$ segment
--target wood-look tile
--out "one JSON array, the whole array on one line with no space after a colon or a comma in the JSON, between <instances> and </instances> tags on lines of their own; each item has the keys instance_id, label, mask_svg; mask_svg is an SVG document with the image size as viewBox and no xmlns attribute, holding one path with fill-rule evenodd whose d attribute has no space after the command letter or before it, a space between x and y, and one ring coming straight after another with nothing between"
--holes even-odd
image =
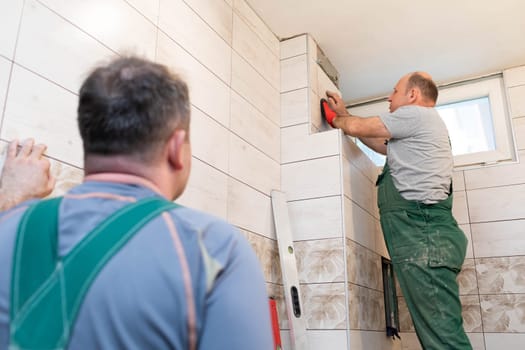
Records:
<instances>
[{"instance_id":1,"label":"wood-look tile","mask_svg":"<svg viewBox=\"0 0 525 350\"><path fill-rule=\"evenodd\" d=\"M520 151L518 154L518 158L523 161L516 163L508 164L469 170L464 171L467 190L477 189L500 186L524 184L525 182L525 151Z\"/></svg>"},{"instance_id":2,"label":"wood-look tile","mask_svg":"<svg viewBox=\"0 0 525 350\"><path fill-rule=\"evenodd\" d=\"M301 289L304 313L304 318L308 329L324 329L329 330L342 329L346 329L346 320L345 283L323 283L321 284L302 284Z\"/></svg>"},{"instance_id":3,"label":"wood-look tile","mask_svg":"<svg viewBox=\"0 0 525 350\"><path fill-rule=\"evenodd\" d=\"M514 293L525 293L525 278L523 273L525 270L525 256L516 256L514 257L506 257L484 258L476 259L476 268L480 294L491 294Z\"/></svg>"},{"instance_id":4,"label":"wood-look tile","mask_svg":"<svg viewBox=\"0 0 525 350\"><path fill-rule=\"evenodd\" d=\"M285 59L280 61L281 68L281 78L280 83L281 93L291 91L308 87L308 75L307 54L301 55Z\"/></svg>"},{"instance_id":5,"label":"wood-look tile","mask_svg":"<svg viewBox=\"0 0 525 350\"><path fill-rule=\"evenodd\" d=\"M124 1L118 0L94 0L90 1L76 0L41 0L40 2L97 39L113 50L121 54L127 54L131 53L144 56L151 59L155 59L155 54L156 36L157 30L154 24L146 18L133 7Z\"/></svg>"},{"instance_id":6,"label":"wood-look tile","mask_svg":"<svg viewBox=\"0 0 525 350\"><path fill-rule=\"evenodd\" d=\"M299 124L308 122L309 105L308 94L308 88L303 88L305 89L301 89L281 94L281 127L285 127Z\"/></svg>"},{"instance_id":7,"label":"wood-look tile","mask_svg":"<svg viewBox=\"0 0 525 350\"><path fill-rule=\"evenodd\" d=\"M234 12L238 15L245 21L252 31L256 33L263 42L269 47L271 51L276 57L280 57L280 44L278 39L272 31L264 22L253 10L248 4L245 0L233 0L233 6Z\"/></svg>"},{"instance_id":8,"label":"wood-look tile","mask_svg":"<svg viewBox=\"0 0 525 350\"><path fill-rule=\"evenodd\" d=\"M266 80L246 61L234 51L232 53L232 82L230 87L247 100L269 119L274 121L279 125L280 115L280 93Z\"/></svg>"},{"instance_id":9,"label":"wood-look tile","mask_svg":"<svg viewBox=\"0 0 525 350\"><path fill-rule=\"evenodd\" d=\"M282 159L281 160L283 164L292 162L337 155L340 153L338 133L335 129L331 132L311 134L309 132L307 123L299 125L283 128L281 129L282 155Z\"/></svg>"},{"instance_id":10,"label":"wood-look tile","mask_svg":"<svg viewBox=\"0 0 525 350\"><path fill-rule=\"evenodd\" d=\"M8 99L7 99L1 137L8 140L16 138L21 139L32 137L48 146L47 155L78 167L83 167L83 157L82 144L78 130L76 118L77 96L34 74L16 65L13 69Z\"/></svg>"},{"instance_id":11,"label":"wood-look tile","mask_svg":"<svg viewBox=\"0 0 525 350\"><path fill-rule=\"evenodd\" d=\"M525 116L525 84L520 86L512 87L507 90L509 99L511 117L515 118L517 117L521 117Z\"/></svg>"},{"instance_id":12,"label":"wood-look tile","mask_svg":"<svg viewBox=\"0 0 525 350\"><path fill-rule=\"evenodd\" d=\"M385 325L384 312L384 297L382 292L359 286L352 283L348 283L348 297L350 325L350 329L374 331L384 330Z\"/></svg>"},{"instance_id":13,"label":"wood-look tile","mask_svg":"<svg viewBox=\"0 0 525 350\"><path fill-rule=\"evenodd\" d=\"M375 184L347 159L343 158L343 180L344 194L350 199L370 214L374 215L377 209L377 201L375 195L376 189Z\"/></svg>"},{"instance_id":14,"label":"wood-look tile","mask_svg":"<svg viewBox=\"0 0 525 350\"><path fill-rule=\"evenodd\" d=\"M280 162L281 156L281 142L279 125L262 114L248 102L234 91L231 91L231 118L230 127L232 131L264 153L271 157L275 161Z\"/></svg>"},{"instance_id":15,"label":"wood-look tile","mask_svg":"<svg viewBox=\"0 0 525 350\"><path fill-rule=\"evenodd\" d=\"M278 284L282 284L282 274L280 266L278 246L276 241L260 235L243 230L241 230L242 233L246 238L252 247L259 261L266 280L268 282Z\"/></svg>"},{"instance_id":16,"label":"wood-look tile","mask_svg":"<svg viewBox=\"0 0 525 350\"><path fill-rule=\"evenodd\" d=\"M59 16L37 1L28 0L25 5L21 23L15 59L17 63L37 73L75 93L79 91L81 85L88 74L100 61L116 57L113 52L92 37ZM35 56L35 52L40 53Z\"/></svg>"},{"instance_id":17,"label":"wood-look tile","mask_svg":"<svg viewBox=\"0 0 525 350\"><path fill-rule=\"evenodd\" d=\"M342 239L330 239L299 241L294 243L295 253L299 275L299 279L300 283L320 283L345 282L345 261L344 257Z\"/></svg>"},{"instance_id":18,"label":"wood-look tile","mask_svg":"<svg viewBox=\"0 0 525 350\"><path fill-rule=\"evenodd\" d=\"M513 118L514 132L517 150L525 150L525 117L520 117L522 118ZM522 163L524 158L520 158Z\"/></svg>"},{"instance_id":19,"label":"wood-look tile","mask_svg":"<svg viewBox=\"0 0 525 350\"><path fill-rule=\"evenodd\" d=\"M480 295L484 333L525 333L525 320L523 316L525 313L525 294L502 294L498 295Z\"/></svg>"},{"instance_id":20,"label":"wood-look tile","mask_svg":"<svg viewBox=\"0 0 525 350\"><path fill-rule=\"evenodd\" d=\"M280 42L280 59L284 59L300 55L307 53L307 34L288 39Z\"/></svg>"},{"instance_id":21,"label":"wood-look tile","mask_svg":"<svg viewBox=\"0 0 525 350\"><path fill-rule=\"evenodd\" d=\"M229 176L228 181L227 212L227 217L229 222L239 227L272 239L276 239L273 219L273 215L270 197L265 195L258 191L230 177Z\"/></svg>"},{"instance_id":22,"label":"wood-look tile","mask_svg":"<svg viewBox=\"0 0 525 350\"><path fill-rule=\"evenodd\" d=\"M210 0L184 0L202 19L226 41L230 46L232 42L232 19L233 13L232 4L224 1Z\"/></svg>"},{"instance_id":23,"label":"wood-look tile","mask_svg":"<svg viewBox=\"0 0 525 350\"><path fill-rule=\"evenodd\" d=\"M192 106L191 111L190 139L192 146L192 154L197 158L221 170L226 174L228 171L228 151L230 134L229 130L207 115L200 110Z\"/></svg>"},{"instance_id":24,"label":"wood-look tile","mask_svg":"<svg viewBox=\"0 0 525 350\"><path fill-rule=\"evenodd\" d=\"M228 176L207 164L195 158L192 161L192 167L188 183L186 189L181 197L177 199L177 203L207 212L223 219L227 219L227 190Z\"/></svg>"},{"instance_id":25,"label":"wood-look tile","mask_svg":"<svg viewBox=\"0 0 525 350\"><path fill-rule=\"evenodd\" d=\"M503 221L473 224L471 225L473 246L476 257L485 257L514 256L525 255L525 235L524 237L525 220L513 220L509 221Z\"/></svg>"},{"instance_id":26,"label":"wood-look tile","mask_svg":"<svg viewBox=\"0 0 525 350\"><path fill-rule=\"evenodd\" d=\"M224 81L226 84L230 84L231 70L231 47L201 18L182 0L160 0L160 5L159 26L168 36L174 40L205 66Z\"/></svg>"},{"instance_id":27,"label":"wood-look tile","mask_svg":"<svg viewBox=\"0 0 525 350\"><path fill-rule=\"evenodd\" d=\"M508 186L483 189L467 191L470 219L472 223L525 219L525 207L523 204L523 198L525 198L525 184Z\"/></svg>"},{"instance_id":28,"label":"wood-look tile","mask_svg":"<svg viewBox=\"0 0 525 350\"><path fill-rule=\"evenodd\" d=\"M159 31L157 59L160 63L164 64L186 81L190 91L190 99L193 105L194 105L226 127L229 127L230 121L230 89L226 84L188 53L180 46L163 33Z\"/></svg>"},{"instance_id":29,"label":"wood-look tile","mask_svg":"<svg viewBox=\"0 0 525 350\"><path fill-rule=\"evenodd\" d=\"M272 190L278 190L280 187L280 164L237 136L233 134L230 136L229 157L229 175L251 186L270 196Z\"/></svg>"},{"instance_id":30,"label":"wood-look tile","mask_svg":"<svg viewBox=\"0 0 525 350\"><path fill-rule=\"evenodd\" d=\"M287 193L288 200L296 200L332 196L341 194L340 162L338 156L323 158L287 164L281 166L281 190Z\"/></svg>"},{"instance_id":31,"label":"wood-look tile","mask_svg":"<svg viewBox=\"0 0 525 350\"><path fill-rule=\"evenodd\" d=\"M333 238L342 238L341 196L334 196L332 197L327 197L303 200L288 202L288 208L290 223L294 241L307 240L315 240Z\"/></svg>"},{"instance_id":32,"label":"wood-look tile","mask_svg":"<svg viewBox=\"0 0 525 350\"><path fill-rule=\"evenodd\" d=\"M508 69L503 72L505 84L506 87L511 87L521 85L525 85L525 66L519 66L521 67L517 67L509 69Z\"/></svg>"},{"instance_id":33,"label":"wood-look tile","mask_svg":"<svg viewBox=\"0 0 525 350\"><path fill-rule=\"evenodd\" d=\"M2 29L0 32L0 54L10 59L14 58L14 54L19 24L22 14L24 4L24 0L12 0L10 1L4 1L0 2L0 23L2 23Z\"/></svg>"},{"instance_id":34,"label":"wood-look tile","mask_svg":"<svg viewBox=\"0 0 525 350\"><path fill-rule=\"evenodd\" d=\"M251 30L244 20L240 18L237 14L234 14L233 19L233 43L232 47L260 74L277 90L279 90L280 78L280 64L279 60L261 40L256 33Z\"/></svg>"}]
</instances>

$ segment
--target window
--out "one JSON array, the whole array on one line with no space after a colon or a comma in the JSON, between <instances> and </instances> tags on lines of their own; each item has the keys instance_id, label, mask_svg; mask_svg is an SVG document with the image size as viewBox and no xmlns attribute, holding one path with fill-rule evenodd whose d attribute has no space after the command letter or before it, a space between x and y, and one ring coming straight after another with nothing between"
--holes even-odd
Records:
<instances>
[{"instance_id":1,"label":"window","mask_svg":"<svg viewBox=\"0 0 525 350\"><path fill-rule=\"evenodd\" d=\"M515 159L512 136L504 93L502 75L498 75L473 81L454 84L444 87L440 87L437 108L449 131L454 159L454 165L458 167L485 164L490 164ZM361 116L373 116L388 111L388 102L382 101L349 108L350 113ZM372 160L377 165L381 167L384 163L384 156L376 153L357 140L357 144Z\"/></svg>"}]
</instances>

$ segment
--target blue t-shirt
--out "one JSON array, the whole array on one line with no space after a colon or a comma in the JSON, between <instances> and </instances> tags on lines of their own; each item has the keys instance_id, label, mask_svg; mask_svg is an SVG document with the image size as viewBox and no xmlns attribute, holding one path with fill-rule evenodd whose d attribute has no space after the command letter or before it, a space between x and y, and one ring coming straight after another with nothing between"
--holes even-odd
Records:
<instances>
[{"instance_id":1,"label":"blue t-shirt","mask_svg":"<svg viewBox=\"0 0 525 350\"><path fill-rule=\"evenodd\" d=\"M191 333L195 335L199 349L271 349L273 344L267 294L260 265L250 245L237 229L222 220L192 209L180 207L150 221L109 261L92 284L81 307L69 341L69 349L189 349ZM73 188L63 199L59 213L59 255L65 255L88 233L108 216L131 201L158 195L150 189L137 185L90 181ZM0 214L0 349L7 349L9 341L9 306L13 248L19 221L28 205L24 204Z\"/></svg>"}]
</instances>

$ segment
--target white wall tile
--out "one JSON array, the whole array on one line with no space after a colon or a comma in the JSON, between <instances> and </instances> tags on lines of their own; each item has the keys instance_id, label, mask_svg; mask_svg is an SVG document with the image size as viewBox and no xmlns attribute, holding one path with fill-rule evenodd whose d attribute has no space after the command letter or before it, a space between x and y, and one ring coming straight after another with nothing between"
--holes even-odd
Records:
<instances>
[{"instance_id":1,"label":"white wall tile","mask_svg":"<svg viewBox=\"0 0 525 350\"><path fill-rule=\"evenodd\" d=\"M5 100L8 86L9 82L11 67L12 63L6 59L0 56L0 121L2 120Z\"/></svg>"},{"instance_id":2,"label":"white wall tile","mask_svg":"<svg viewBox=\"0 0 525 350\"><path fill-rule=\"evenodd\" d=\"M327 197L288 202L288 208L291 227L294 241L323 239L332 238L340 238L343 236L342 231L342 219L341 196L334 196L332 197Z\"/></svg>"},{"instance_id":3,"label":"white wall tile","mask_svg":"<svg viewBox=\"0 0 525 350\"><path fill-rule=\"evenodd\" d=\"M525 197L525 184L520 185L508 186L476 190L467 191L471 223L495 221L522 219L525 218L525 206L522 204Z\"/></svg>"},{"instance_id":4,"label":"white wall tile","mask_svg":"<svg viewBox=\"0 0 525 350\"><path fill-rule=\"evenodd\" d=\"M511 115L513 118L517 117L521 117L525 116L525 85L513 87L508 89L508 94L510 103Z\"/></svg>"},{"instance_id":5,"label":"white wall tile","mask_svg":"<svg viewBox=\"0 0 525 350\"><path fill-rule=\"evenodd\" d=\"M452 178L453 184L453 190L456 191L464 191L465 189L465 184L464 171L453 171L453 180Z\"/></svg>"},{"instance_id":6,"label":"white wall tile","mask_svg":"<svg viewBox=\"0 0 525 350\"><path fill-rule=\"evenodd\" d=\"M318 158L340 154L339 140L337 131L313 134L309 134L308 124L299 125L283 128L281 129L282 155L282 163L286 163L309 159Z\"/></svg>"},{"instance_id":7,"label":"white wall tile","mask_svg":"<svg viewBox=\"0 0 525 350\"><path fill-rule=\"evenodd\" d=\"M310 346L310 350L319 349L342 350L348 350L347 339L347 332L343 330L307 330L308 344L312 344ZM290 331L284 330L286 331L281 330L282 350L292 350L292 345L290 339Z\"/></svg>"},{"instance_id":8,"label":"white wall tile","mask_svg":"<svg viewBox=\"0 0 525 350\"><path fill-rule=\"evenodd\" d=\"M233 0L224 0L228 5L233 6Z\"/></svg>"},{"instance_id":9,"label":"white wall tile","mask_svg":"<svg viewBox=\"0 0 525 350\"><path fill-rule=\"evenodd\" d=\"M283 127L300 124L301 123L307 123L309 120L309 95L308 97L309 90L307 87L302 89L296 90L281 94L281 126Z\"/></svg>"},{"instance_id":10,"label":"white wall tile","mask_svg":"<svg viewBox=\"0 0 525 350\"><path fill-rule=\"evenodd\" d=\"M232 40L232 17L233 13L232 4L228 4L227 2L218 0L184 0L207 24L212 28L231 46Z\"/></svg>"},{"instance_id":11,"label":"white wall tile","mask_svg":"<svg viewBox=\"0 0 525 350\"><path fill-rule=\"evenodd\" d=\"M227 213L229 222L235 225L252 232L260 234L268 238L276 239L271 202L271 198L256 190L230 177L228 181Z\"/></svg>"},{"instance_id":12,"label":"white wall tile","mask_svg":"<svg viewBox=\"0 0 525 350\"><path fill-rule=\"evenodd\" d=\"M230 83L231 71L231 48L222 38L187 5L181 0L160 0L160 4L159 27L169 36L190 53L198 60L228 84Z\"/></svg>"},{"instance_id":13,"label":"white wall tile","mask_svg":"<svg viewBox=\"0 0 525 350\"><path fill-rule=\"evenodd\" d=\"M125 0L135 8L139 12L147 18L156 25L158 24L159 10L160 0Z\"/></svg>"},{"instance_id":14,"label":"white wall tile","mask_svg":"<svg viewBox=\"0 0 525 350\"><path fill-rule=\"evenodd\" d=\"M307 54L302 55L293 57L286 59L280 61L281 67L281 92L285 92L299 89L304 88L308 86L308 77Z\"/></svg>"},{"instance_id":15,"label":"white wall tile","mask_svg":"<svg viewBox=\"0 0 525 350\"><path fill-rule=\"evenodd\" d=\"M469 259L474 258L473 247L473 240L471 230L471 228L469 224L459 224L460 229L463 231L468 240L468 243L466 251L466 257L464 258Z\"/></svg>"},{"instance_id":16,"label":"white wall tile","mask_svg":"<svg viewBox=\"0 0 525 350\"><path fill-rule=\"evenodd\" d=\"M13 59L15 48L19 24L21 18L24 0L0 0L0 22L2 25L2 29L0 32L0 54L10 59Z\"/></svg>"},{"instance_id":17,"label":"white wall tile","mask_svg":"<svg viewBox=\"0 0 525 350\"><path fill-rule=\"evenodd\" d=\"M376 235L376 245L374 251L378 254L387 258L390 258L388 252L381 227L379 219L376 222L376 231L375 229Z\"/></svg>"},{"instance_id":18,"label":"white wall tile","mask_svg":"<svg viewBox=\"0 0 525 350\"><path fill-rule=\"evenodd\" d=\"M120 0L94 0L90 1L76 0L41 0L41 2L97 39L113 50L123 54L130 53L142 55L152 59L155 57L155 47L157 30L154 25L134 8L125 2Z\"/></svg>"},{"instance_id":19,"label":"white wall tile","mask_svg":"<svg viewBox=\"0 0 525 350\"><path fill-rule=\"evenodd\" d=\"M232 88L247 100L269 119L275 121L279 124L280 116L280 96L278 91L241 57L236 52L232 52Z\"/></svg>"},{"instance_id":20,"label":"white wall tile","mask_svg":"<svg viewBox=\"0 0 525 350\"><path fill-rule=\"evenodd\" d=\"M505 164L483 168L474 169L465 171L465 179L467 190L490 187L519 184L525 183L525 158L525 151L519 152L519 158L523 162L510 164Z\"/></svg>"},{"instance_id":21,"label":"white wall tile","mask_svg":"<svg viewBox=\"0 0 525 350\"><path fill-rule=\"evenodd\" d=\"M514 220L510 221L503 221L475 224L471 224L473 245L476 258L483 257L514 256L525 255L525 237L524 232L525 224L525 220Z\"/></svg>"},{"instance_id":22,"label":"white wall tile","mask_svg":"<svg viewBox=\"0 0 525 350\"><path fill-rule=\"evenodd\" d=\"M279 90L280 78L280 65L279 60L270 50L237 14L234 14L233 19L233 49L235 50L248 62L277 90Z\"/></svg>"},{"instance_id":23,"label":"white wall tile","mask_svg":"<svg viewBox=\"0 0 525 350\"><path fill-rule=\"evenodd\" d=\"M346 234L346 238L350 239L373 251L376 251L376 232L378 220L361 208L347 197L344 197L344 222Z\"/></svg>"},{"instance_id":24,"label":"white wall tile","mask_svg":"<svg viewBox=\"0 0 525 350\"><path fill-rule=\"evenodd\" d=\"M315 127L316 130L330 130L331 128L323 118L321 113L320 102L320 97L315 93L314 93L312 89L309 89L309 93L310 115L310 122L311 126Z\"/></svg>"},{"instance_id":25,"label":"white wall tile","mask_svg":"<svg viewBox=\"0 0 525 350\"><path fill-rule=\"evenodd\" d=\"M377 207L375 183L374 183L369 179L356 167L349 161L343 157L343 182L344 192L347 197L360 206L370 214L374 215L377 211Z\"/></svg>"},{"instance_id":26,"label":"white wall tile","mask_svg":"<svg viewBox=\"0 0 525 350\"><path fill-rule=\"evenodd\" d=\"M519 85L525 85L525 66L522 66L510 69L504 71L504 75L505 85L507 87L511 87Z\"/></svg>"},{"instance_id":27,"label":"white wall tile","mask_svg":"<svg viewBox=\"0 0 525 350\"><path fill-rule=\"evenodd\" d=\"M226 173L228 172L228 158L229 138L230 132L223 126L195 107L192 107L191 112L190 138L192 146L192 152L195 157L219 169Z\"/></svg>"},{"instance_id":28,"label":"white wall tile","mask_svg":"<svg viewBox=\"0 0 525 350\"><path fill-rule=\"evenodd\" d=\"M454 191L453 196L452 213L458 224L464 224L469 223L469 209L467 206L467 197L465 191Z\"/></svg>"},{"instance_id":29,"label":"white wall tile","mask_svg":"<svg viewBox=\"0 0 525 350\"><path fill-rule=\"evenodd\" d=\"M192 161L192 167L188 184L184 193L176 202L182 205L201 210L227 220L227 204L228 176L205 163L195 158Z\"/></svg>"},{"instance_id":30,"label":"white wall tile","mask_svg":"<svg viewBox=\"0 0 525 350\"><path fill-rule=\"evenodd\" d=\"M295 200L331 196L341 194L340 162L338 155L330 157L288 164L283 165L281 177L282 181L282 190L287 194L288 200Z\"/></svg>"},{"instance_id":31,"label":"white wall tile","mask_svg":"<svg viewBox=\"0 0 525 350\"><path fill-rule=\"evenodd\" d=\"M521 117L523 118L514 118L513 120L514 130L514 134L516 138L516 147L520 150L525 150L525 117ZM523 159L520 160L523 161Z\"/></svg>"},{"instance_id":32,"label":"white wall tile","mask_svg":"<svg viewBox=\"0 0 525 350\"><path fill-rule=\"evenodd\" d=\"M334 92L335 92L341 95L341 93L339 90L321 68L319 65L316 65L317 70L318 88L317 90L320 97L324 97L327 90Z\"/></svg>"},{"instance_id":33,"label":"white wall tile","mask_svg":"<svg viewBox=\"0 0 525 350\"><path fill-rule=\"evenodd\" d=\"M301 35L296 37L282 41L281 40L280 47L280 59L284 59L300 55L307 53L307 41L308 35Z\"/></svg>"},{"instance_id":34,"label":"white wall tile","mask_svg":"<svg viewBox=\"0 0 525 350\"><path fill-rule=\"evenodd\" d=\"M318 100L323 97L325 97L325 92L319 92L318 89L318 66L317 62L309 57L308 59L308 84L313 93L317 96L316 100ZM308 55L309 56L310 56L310 51ZM310 50L310 45L309 47L309 52Z\"/></svg>"},{"instance_id":35,"label":"white wall tile","mask_svg":"<svg viewBox=\"0 0 525 350\"><path fill-rule=\"evenodd\" d=\"M231 130L251 144L279 163L281 158L280 151L281 146L280 130L279 126L275 122L270 120L256 109L236 92L231 91L231 121L230 126Z\"/></svg>"},{"instance_id":36,"label":"white wall tile","mask_svg":"<svg viewBox=\"0 0 525 350\"><path fill-rule=\"evenodd\" d=\"M525 344L525 333L486 333L484 334L486 350L500 350L504 349L509 350L518 350L523 348L523 344Z\"/></svg>"},{"instance_id":37,"label":"white wall tile","mask_svg":"<svg viewBox=\"0 0 525 350\"><path fill-rule=\"evenodd\" d=\"M157 58L160 63L165 64L187 81L190 91L190 99L193 104L226 127L229 127L230 109L230 90L228 86L181 47L167 36L159 31L158 44L158 51Z\"/></svg>"},{"instance_id":38,"label":"white wall tile","mask_svg":"<svg viewBox=\"0 0 525 350\"><path fill-rule=\"evenodd\" d=\"M307 50L310 62L316 62L317 60L317 49L318 45L315 39L309 34L307 34Z\"/></svg>"},{"instance_id":39,"label":"white wall tile","mask_svg":"<svg viewBox=\"0 0 525 350\"><path fill-rule=\"evenodd\" d=\"M355 143L352 138L341 133L341 138L343 155L345 159L349 161L357 168L358 168L374 185L380 172L380 168L375 165L370 159Z\"/></svg>"},{"instance_id":40,"label":"white wall tile","mask_svg":"<svg viewBox=\"0 0 525 350\"><path fill-rule=\"evenodd\" d=\"M15 60L21 65L51 80L75 93L79 91L81 84L97 63L115 56L113 52L93 38L36 1L28 0L25 5L21 24Z\"/></svg>"},{"instance_id":41,"label":"white wall tile","mask_svg":"<svg viewBox=\"0 0 525 350\"><path fill-rule=\"evenodd\" d=\"M280 49L279 40L271 30L251 8L246 2L245 0L234 0L233 3L234 12L238 14L259 37L270 49L275 56L278 57L280 56Z\"/></svg>"},{"instance_id":42,"label":"white wall tile","mask_svg":"<svg viewBox=\"0 0 525 350\"><path fill-rule=\"evenodd\" d=\"M239 180L251 186L268 195L274 190L279 190L280 186L280 167L279 163L275 161L246 142L237 136L233 134L230 136L229 159L229 174Z\"/></svg>"},{"instance_id":43,"label":"white wall tile","mask_svg":"<svg viewBox=\"0 0 525 350\"><path fill-rule=\"evenodd\" d=\"M4 120L1 137L8 140L16 138L21 139L33 137L39 142L47 144L48 148L46 153L50 156L79 167L83 166L83 158L82 145L77 126L76 113L78 99L77 96L34 74L20 67L15 65L13 69L9 94L6 105Z\"/></svg>"}]
</instances>

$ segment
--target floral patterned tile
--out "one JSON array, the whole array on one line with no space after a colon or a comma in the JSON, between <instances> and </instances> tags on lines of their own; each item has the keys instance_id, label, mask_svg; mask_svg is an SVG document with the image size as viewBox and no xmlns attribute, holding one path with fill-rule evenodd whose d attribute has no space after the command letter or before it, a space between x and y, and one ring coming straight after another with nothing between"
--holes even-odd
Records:
<instances>
[{"instance_id":1,"label":"floral patterned tile","mask_svg":"<svg viewBox=\"0 0 525 350\"><path fill-rule=\"evenodd\" d=\"M300 241L294 243L295 250L296 254L299 279L301 283L319 283L344 282L345 269L344 266L344 256L343 252L342 239L326 239L322 240Z\"/></svg>"}]
</instances>

